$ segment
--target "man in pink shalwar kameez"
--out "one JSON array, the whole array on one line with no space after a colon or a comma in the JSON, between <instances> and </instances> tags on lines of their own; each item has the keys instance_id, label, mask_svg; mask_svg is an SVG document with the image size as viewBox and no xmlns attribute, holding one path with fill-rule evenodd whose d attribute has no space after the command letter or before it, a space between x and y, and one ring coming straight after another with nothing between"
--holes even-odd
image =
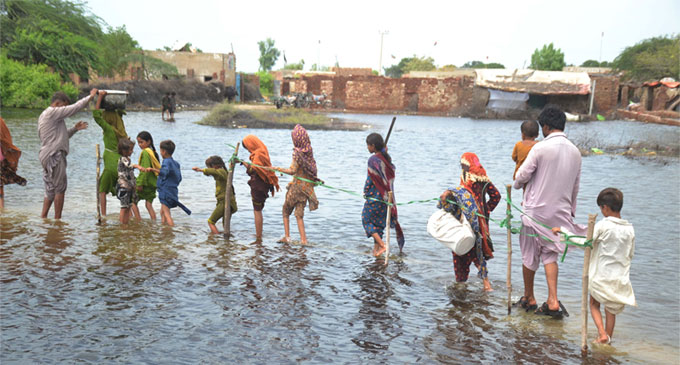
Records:
<instances>
[{"instance_id":1,"label":"man in pink shalwar kameez","mask_svg":"<svg viewBox=\"0 0 680 365\"><path fill-rule=\"evenodd\" d=\"M566 120L565 114L557 107L548 105L541 113L538 120L545 138L534 146L517 172L513 188L520 189L526 186L523 199L523 208L526 214L550 227L563 227L578 235L585 234L585 227L574 223L581 168L581 156L578 148L571 143L563 132ZM564 249L564 244L559 242L559 237L552 234L551 229L538 224L530 218L522 215L523 226L520 236L520 243L523 265L524 295L520 300L519 304L526 309L538 308L537 314L547 314L561 318L560 304L557 297L557 283L558 273L557 258ZM547 301L541 307L537 307L533 289L535 273L541 262L544 266L549 293ZM536 233L539 237L528 236ZM548 242L541 236L550 239Z\"/></svg>"}]
</instances>

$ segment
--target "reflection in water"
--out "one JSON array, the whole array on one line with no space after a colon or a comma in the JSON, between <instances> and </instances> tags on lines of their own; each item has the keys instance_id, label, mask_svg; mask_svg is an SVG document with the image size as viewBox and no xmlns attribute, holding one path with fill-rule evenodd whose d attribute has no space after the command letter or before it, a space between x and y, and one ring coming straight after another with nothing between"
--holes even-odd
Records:
<instances>
[{"instance_id":1,"label":"reflection in water","mask_svg":"<svg viewBox=\"0 0 680 365\"><path fill-rule=\"evenodd\" d=\"M364 262L365 269L360 276L353 280L359 287L359 291L354 298L360 301L359 311L353 322L362 322L361 331L350 340L365 352L371 354L381 354L384 350L388 350L391 342L403 333L402 332L399 314L387 304L391 300L399 303L400 299L396 297L391 281L395 280L403 266L403 262L393 263L392 267L386 266L384 260L380 258L376 259L371 258L369 262ZM397 269L395 273L390 273L390 269ZM374 359L370 355L368 359Z\"/></svg>"}]
</instances>

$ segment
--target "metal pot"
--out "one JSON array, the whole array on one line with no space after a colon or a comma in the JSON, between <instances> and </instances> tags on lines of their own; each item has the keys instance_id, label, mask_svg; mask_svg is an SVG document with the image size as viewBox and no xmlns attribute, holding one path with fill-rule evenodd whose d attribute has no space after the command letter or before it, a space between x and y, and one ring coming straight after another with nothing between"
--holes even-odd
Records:
<instances>
[{"instance_id":1,"label":"metal pot","mask_svg":"<svg viewBox=\"0 0 680 365\"><path fill-rule=\"evenodd\" d=\"M108 110L125 109L126 105L126 99L129 94L127 91L115 90L103 90L107 92L102 101L101 106L102 109Z\"/></svg>"}]
</instances>

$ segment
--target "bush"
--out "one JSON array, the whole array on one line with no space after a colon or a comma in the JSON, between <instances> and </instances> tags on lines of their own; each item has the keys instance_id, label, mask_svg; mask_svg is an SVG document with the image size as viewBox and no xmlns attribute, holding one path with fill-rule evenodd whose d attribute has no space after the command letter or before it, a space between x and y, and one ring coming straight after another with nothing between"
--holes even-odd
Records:
<instances>
[{"instance_id":1,"label":"bush","mask_svg":"<svg viewBox=\"0 0 680 365\"><path fill-rule=\"evenodd\" d=\"M78 95L78 90L72 83L62 83L59 75L48 70L47 66L43 65L31 65L27 66L19 62L8 59L3 53L0 57L0 106L7 107L32 108L44 108L48 106L54 92L59 91L64 91L73 101Z\"/></svg>"},{"instance_id":2,"label":"bush","mask_svg":"<svg viewBox=\"0 0 680 365\"><path fill-rule=\"evenodd\" d=\"M260 71L255 74L259 76L260 84L260 92L263 96L268 97L273 94L273 82L274 76L266 71Z\"/></svg>"}]
</instances>

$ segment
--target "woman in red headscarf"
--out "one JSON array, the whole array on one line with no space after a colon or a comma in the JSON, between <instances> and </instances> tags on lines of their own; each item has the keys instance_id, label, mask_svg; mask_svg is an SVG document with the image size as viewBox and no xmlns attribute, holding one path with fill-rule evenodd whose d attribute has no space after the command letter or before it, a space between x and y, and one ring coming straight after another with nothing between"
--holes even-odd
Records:
<instances>
[{"instance_id":1,"label":"woman in red headscarf","mask_svg":"<svg viewBox=\"0 0 680 365\"><path fill-rule=\"evenodd\" d=\"M279 191L278 179L272 167L267 147L264 144L259 138L251 134L243 138L242 144L250 153L250 159L253 165L246 165L248 175L251 177L248 183L251 188L251 194L254 213L256 232L256 242L262 241L263 221L262 208L270 192L273 198L275 193L274 188Z\"/></svg>"},{"instance_id":2,"label":"woman in red headscarf","mask_svg":"<svg viewBox=\"0 0 680 365\"><path fill-rule=\"evenodd\" d=\"M493 245L489 234L488 217L498 204L501 198L500 194L488 177L476 154L467 152L462 155L460 162L462 170L460 182L460 186L464 188L471 193L474 199L480 215L476 216L479 230L476 234L481 235L481 247L472 250L465 255L459 256L453 253L454 269L457 281L466 281L468 277L470 264L474 263L476 267L480 269L479 276L484 280L484 288L487 292L492 290L490 283L487 276L486 261L493 258ZM485 200L488 194L489 200Z\"/></svg>"},{"instance_id":3,"label":"woman in red headscarf","mask_svg":"<svg viewBox=\"0 0 680 365\"><path fill-rule=\"evenodd\" d=\"M21 186L26 186L26 179L16 174L19 159L21 155L21 152L19 148L13 145L10 133L3 119L0 116L0 136L1 140L0 159L0 209L4 209L4 185L11 184L17 184Z\"/></svg>"},{"instance_id":4,"label":"woman in red headscarf","mask_svg":"<svg viewBox=\"0 0 680 365\"><path fill-rule=\"evenodd\" d=\"M283 219L285 235L279 242L284 243L290 243L290 222L289 217L294 210L300 235L300 240L301 244L306 244L307 242L303 219L305 207L308 201L310 211L315 211L318 207L318 202L314 190L314 182L319 181L317 177L317 168L308 134L304 127L297 124L291 134L294 147L293 152L293 159L289 169L275 167L276 170L287 174L294 175L294 177L287 187L287 191L285 201L283 207Z\"/></svg>"}]
</instances>

